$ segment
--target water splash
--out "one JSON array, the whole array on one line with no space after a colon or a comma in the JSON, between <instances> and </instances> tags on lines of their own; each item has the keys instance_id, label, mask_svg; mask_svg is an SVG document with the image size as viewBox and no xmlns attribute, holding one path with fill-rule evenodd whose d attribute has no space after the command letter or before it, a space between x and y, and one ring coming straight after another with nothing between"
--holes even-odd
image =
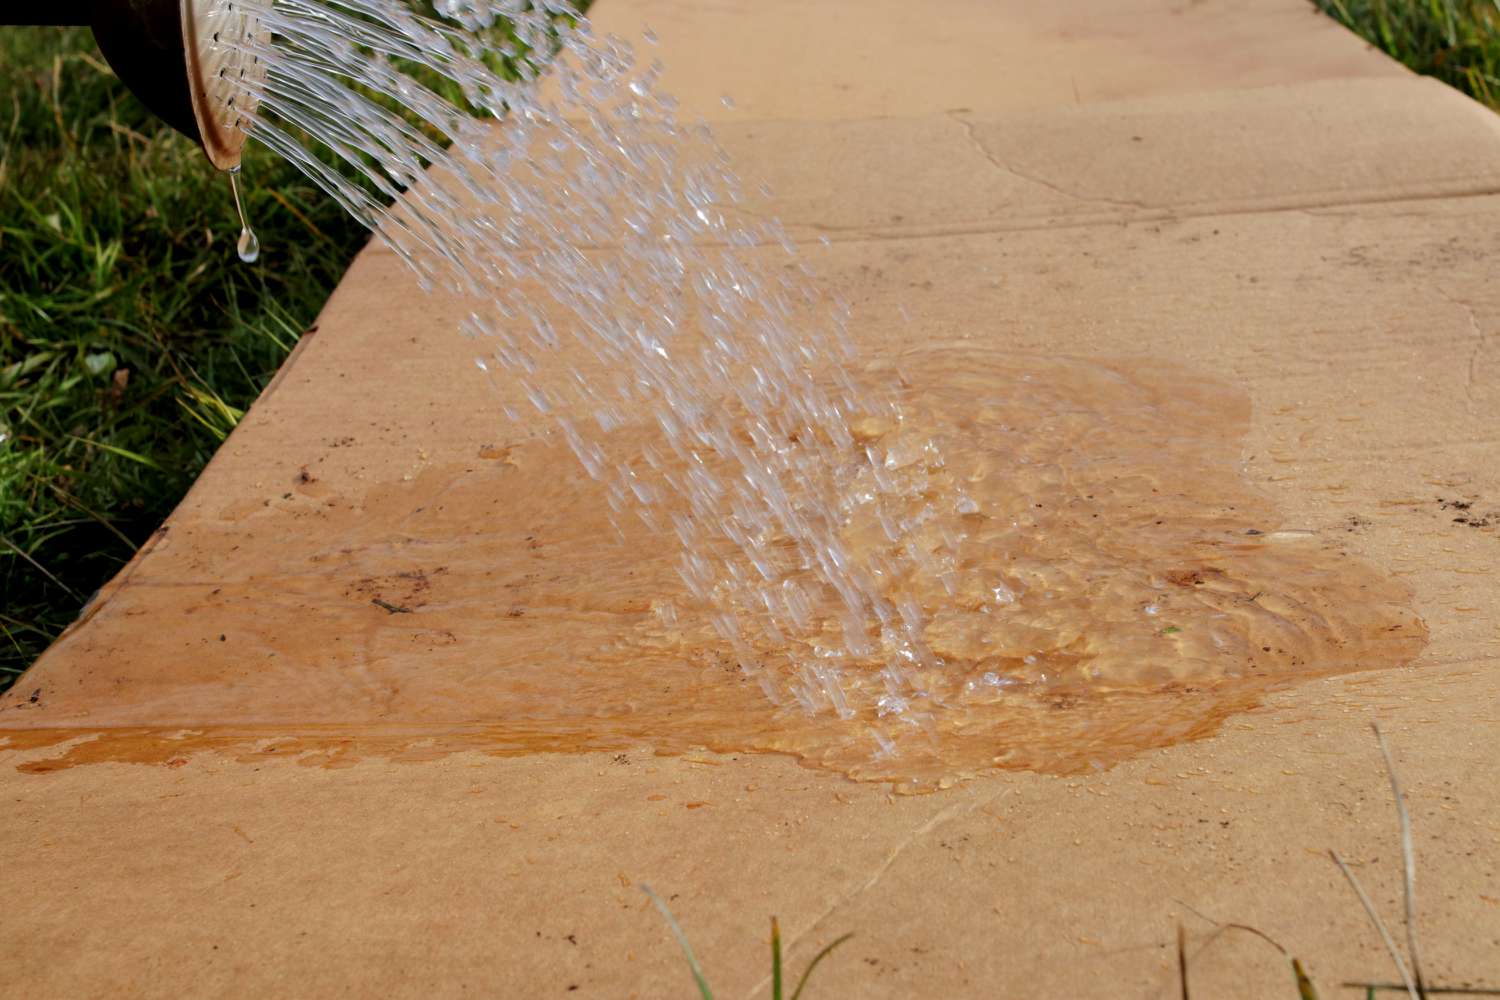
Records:
<instances>
[{"instance_id":1,"label":"water splash","mask_svg":"<svg viewBox=\"0 0 1500 1000\"><path fill-rule=\"evenodd\" d=\"M926 727L905 724L913 709L888 694L880 673L845 667L841 692L854 712L874 703L874 727L772 706L738 671L703 607L675 574L673 550L637 518L620 519L621 544L600 544L610 529L604 483L556 473L572 461L562 436L531 437L477 453L504 470L475 476L472 462L426 468L412 481L388 481L320 508L316 538L293 529L323 485L299 483L297 499L269 511L259 497L236 497L217 517L242 529L202 533L192 546L160 549L110 611L92 620L92 647L113 649L104 673L87 652L61 652L44 705L23 709L75 749L34 765L41 771L93 760L170 760L200 746L264 761L267 743L302 763L341 766L368 755L424 759L450 752L523 753L617 750L779 752L862 779L895 780L908 791L928 790L1000 768L1084 774L1146 750L1212 734L1227 716L1302 678L1409 663L1426 638L1405 585L1345 552L1335 537L1272 530L1283 518L1241 468L1251 402L1243 390L1161 360L1102 364L959 342L922 344L854 371L858 384L886 386L895 367L906 421L880 439L900 478L923 478L966 511L954 575L900 580L891 588L931 614L925 630L943 665L920 676L926 698L939 706ZM659 428L636 420L595 441L606 456L636 455L659 439ZM784 584L788 614L815 617L813 572ZM142 634L140 620L179 614L185 600L205 609L194 625ZM883 526L857 520L846 533L853 553L882 548ZM269 666L244 674L246 644L203 641L224 629L246 637ZM228 579L200 580L204 560L234 564ZM942 467L919 460L934 439L941 445ZM329 628L361 636L361 642L328 643ZM276 600L287 579L296 580L297 601ZM108 729L82 741L67 726ZM685 500L666 495L656 509L668 514ZM775 657L796 635L758 651ZM368 546L371 537L401 538L401 544ZM932 541L953 522L934 517ZM191 720L192 736L163 722Z\"/></svg>"},{"instance_id":2,"label":"water splash","mask_svg":"<svg viewBox=\"0 0 1500 1000\"><path fill-rule=\"evenodd\" d=\"M676 100L659 90L660 61L641 62L623 39L595 37L588 22L557 1L461 0L440 5L441 20L420 16L396 0L279 0L261 14L267 37L244 42L244 54L267 65L266 79L242 83L256 111L247 132L296 164L410 264L421 285L482 299L461 327L479 348L483 371L503 371L535 414L549 421L620 515L634 516L681 546L679 572L728 647L771 699L881 728L920 718L929 710L915 672L939 666L923 637L923 610L890 594L890 581L940 569L951 553L906 544L913 531L953 504L940 497L912 513L911 482L888 474L892 459L862 426L895 426L902 418L890 395L853 385L847 304L819 293L780 223L736 219L742 185L705 125L678 121ZM660 433L632 456L606 456L599 437L645 413ZM877 550L846 537L851 522L873 520L886 532ZM880 697L851 699L845 674L880 678ZM527 53L556 53L544 91ZM513 61L519 80L490 68L496 56ZM509 31L492 50L486 41L501 24ZM428 83L462 95L455 104Z\"/></svg>"}]
</instances>

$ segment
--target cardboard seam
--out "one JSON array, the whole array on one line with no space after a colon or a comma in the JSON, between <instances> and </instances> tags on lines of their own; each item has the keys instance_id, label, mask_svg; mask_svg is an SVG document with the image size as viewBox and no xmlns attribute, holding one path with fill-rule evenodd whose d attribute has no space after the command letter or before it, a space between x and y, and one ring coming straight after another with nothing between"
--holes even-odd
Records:
<instances>
[{"instance_id":1,"label":"cardboard seam","mask_svg":"<svg viewBox=\"0 0 1500 1000\"><path fill-rule=\"evenodd\" d=\"M1349 199L1292 198L1279 202L1257 203L1190 203L1178 208L1150 208L1131 213L1080 215L1069 218L1041 218L1011 223L955 224L897 229L826 226L813 222L783 222L796 240L798 228L804 230L803 241L811 235L832 245L1032 232L1043 230L1067 230L1148 223L1234 217L1247 215L1329 211L1340 209L1450 200L1455 201L1500 196L1500 184L1452 191L1404 192ZM621 245L612 243L578 245L580 250L592 252L617 252ZM395 256L389 248L372 243L370 254L385 257ZM699 246L716 248L730 245L724 241L702 241ZM759 242L748 249L771 249L780 244ZM739 207L735 210L750 216L755 214ZM1073 195L1081 200L1108 201Z\"/></svg>"}]
</instances>

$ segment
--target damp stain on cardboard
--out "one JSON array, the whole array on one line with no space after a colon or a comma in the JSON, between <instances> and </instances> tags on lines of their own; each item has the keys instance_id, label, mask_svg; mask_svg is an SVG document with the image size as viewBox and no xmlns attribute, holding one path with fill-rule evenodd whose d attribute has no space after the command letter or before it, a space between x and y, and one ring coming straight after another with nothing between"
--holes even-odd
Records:
<instances>
[{"instance_id":1,"label":"damp stain on cardboard","mask_svg":"<svg viewBox=\"0 0 1500 1000\"><path fill-rule=\"evenodd\" d=\"M205 519L174 525L173 546L155 553L82 630L37 666L47 698L11 692L0 707L6 747L59 750L19 764L36 773L105 759L164 763L209 748L249 761L291 757L306 765L344 767L368 756L419 761L462 750L503 754L697 748L790 754L812 766L919 791L1004 768L1068 774L1103 768L1142 751L1208 735L1271 692L1310 678L1410 663L1427 639L1404 584L1347 552L1348 530L1320 533L1283 523L1270 498L1249 483L1240 456L1251 404L1242 389L1163 363L1107 363L986 351L970 343L930 345L871 366L861 377L898 388L902 420L857 425L860 448L872 448L919 516L924 504L936 511L908 540L942 556L931 575L885 581L892 595L921 605L938 666L920 672L914 725L865 713L848 720L767 700L757 673L780 669L781 650L751 648L743 664L730 656L677 576L674 545L629 517L611 518L601 487L577 473L563 443L484 444L475 464L438 469L297 515L266 508L240 521ZM845 541L878 568L889 535L855 503L848 508ZM884 664L877 658L843 667L847 687L877 691ZM616 431L608 447L639 452L651 435L643 426ZM814 603L831 640L837 627L832 607ZM1452 517L1484 517L1454 503Z\"/></svg>"}]
</instances>

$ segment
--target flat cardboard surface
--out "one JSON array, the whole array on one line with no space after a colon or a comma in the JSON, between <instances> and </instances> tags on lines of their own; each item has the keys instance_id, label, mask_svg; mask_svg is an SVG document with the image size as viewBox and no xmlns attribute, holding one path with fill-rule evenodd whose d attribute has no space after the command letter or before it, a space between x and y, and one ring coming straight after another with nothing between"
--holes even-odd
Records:
<instances>
[{"instance_id":1,"label":"flat cardboard surface","mask_svg":"<svg viewBox=\"0 0 1500 1000\"><path fill-rule=\"evenodd\" d=\"M662 85L680 99L685 113L717 122L746 119L820 121L957 112L1002 113L1156 96L1344 78L1406 75L1404 70L1298 0L1217 0L1213 2L1126 0L1100 5L949 0L939 8L906 0L755 0L664 0L605 2L593 11L597 27L634 40L647 25L659 36L666 66Z\"/></svg>"},{"instance_id":2,"label":"flat cardboard surface","mask_svg":"<svg viewBox=\"0 0 1500 1000\"><path fill-rule=\"evenodd\" d=\"M322 716L290 717L277 692L288 671L303 679L367 604L323 608L285 599L287 578L309 572L307 549L329 543L319 510L334 501L459 481L503 418L453 327L463 305L422 295L387 251L363 253L297 352L156 540L0 705L13 746L0 752L6 892L0 994L20 996L693 995L686 966L637 882L668 896L720 996L767 996L766 920L778 914L796 970L837 934L856 934L814 979L811 996L1176 996L1176 924L1189 928L1195 996L1292 996L1286 962L1261 940L1232 932L1205 948L1213 919L1256 925L1308 963L1327 996L1344 980L1393 979L1379 942L1325 851L1349 858L1389 922L1399 919L1400 874L1393 804L1367 723L1379 718L1395 746L1415 825L1425 962L1430 982L1500 982L1500 789L1491 780L1500 726L1500 633L1493 568L1500 549L1500 294L1491 277L1500 239L1494 119L1458 96L1396 69L1297 3L1138 5L1111 17L1036 15L1029 4L959 5L951 30L917 33L900 4L812 5L790 33L795 6L603 2L604 27L652 21L679 94L715 117L746 174L772 180L771 209L790 221L819 276L853 302L856 337L868 353L937 337L1094 358L1159 359L1245 384L1255 407L1245 463L1294 527L1322 534L1409 582L1432 640L1412 667L1312 682L1282 693L1209 739L1152 753L1086 779L1007 774L924 797L899 797L776 757L615 753L341 761L266 739L144 763L48 764L88 758L90 739L26 750L42 727L193 726L177 706L208 695L261 737L321 719L370 718L370 689L330 683ZM379 616L362 624L392 677L421 667L409 635ZM377 530L345 526L351 561L379 563ZM905 39L925 73L896 78L880 55ZM200 656L223 633L255 656ZM288 567L256 594L255 560ZM226 580L250 600L213 605ZM268 665L290 642L302 659Z\"/></svg>"}]
</instances>

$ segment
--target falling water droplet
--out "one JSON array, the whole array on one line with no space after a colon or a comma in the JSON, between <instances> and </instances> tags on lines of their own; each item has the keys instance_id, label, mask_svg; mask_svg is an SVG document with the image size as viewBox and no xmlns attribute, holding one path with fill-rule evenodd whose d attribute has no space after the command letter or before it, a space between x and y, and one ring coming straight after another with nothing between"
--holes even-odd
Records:
<instances>
[{"instance_id":1,"label":"falling water droplet","mask_svg":"<svg viewBox=\"0 0 1500 1000\"><path fill-rule=\"evenodd\" d=\"M252 230L247 227L242 230L237 243L237 254L244 263L253 263L258 259L259 251L259 245L258 238Z\"/></svg>"},{"instance_id":2,"label":"falling water droplet","mask_svg":"<svg viewBox=\"0 0 1500 1000\"><path fill-rule=\"evenodd\" d=\"M233 167L228 172L236 208L242 228L236 245L239 258L246 263L254 263L258 258L260 248L258 238L249 225L245 213L238 183L239 167Z\"/></svg>"}]
</instances>

